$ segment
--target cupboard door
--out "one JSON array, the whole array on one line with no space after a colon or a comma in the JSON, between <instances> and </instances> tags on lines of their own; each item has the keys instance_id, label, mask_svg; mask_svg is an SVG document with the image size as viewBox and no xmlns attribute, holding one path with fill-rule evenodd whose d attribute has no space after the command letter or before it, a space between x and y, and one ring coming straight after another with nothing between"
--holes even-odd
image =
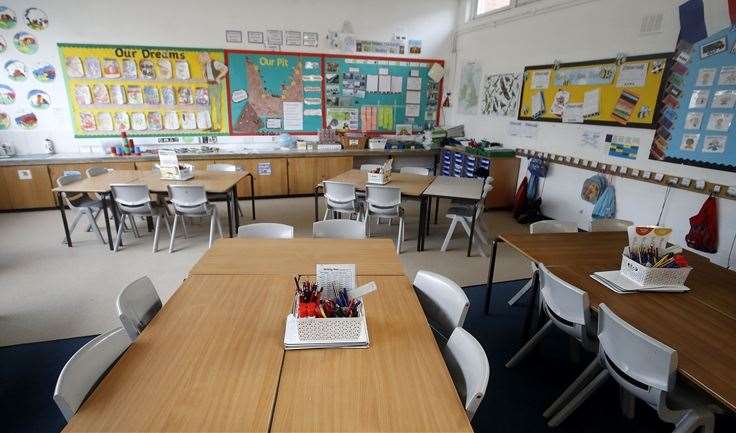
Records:
<instances>
[{"instance_id":1,"label":"cupboard door","mask_svg":"<svg viewBox=\"0 0 736 433\"><path fill-rule=\"evenodd\" d=\"M321 158L317 158L320 160L320 181L326 180L332 178L353 168L353 157L325 157Z\"/></svg>"},{"instance_id":2,"label":"cupboard door","mask_svg":"<svg viewBox=\"0 0 736 433\"><path fill-rule=\"evenodd\" d=\"M154 165L158 163L157 161L136 161L135 164L135 169L139 171L150 171L153 169Z\"/></svg>"},{"instance_id":3,"label":"cupboard door","mask_svg":"<svg viewBox=\"0 0 736 433\"><path fill-rule=\"evenodd\" d=\"M42 208L55 206L55 202L51 189L51 183L47 165L31 165L27 166L18 166L2 167L3 176L12 207L14 209Z\"/></svg>"},{"instance_id":4,"label":"cupboard door","mask_svg":"<svg viewBox=\"0 0 736 433\"><path fill-rule=\"evenodd\" d=\"M288 190L290 195L305 194L312 194L316 185L322 180L319 166L320 158L306 157L300 158L288 158Z\"/></svg>"},{"instance_id":5,"label":"cupboard door","mask_svg":"<svg viewBox=\"0 0 736 433\"><path fill-rule=\"evenodd\" d=\"M268 158L264 159L247 159L217 160L218 163L224 163L237 165L249 172L253 174L255 191L257 197L275 196L284 196L289 194L288 187L287 162L286 158ZM237 184L238 197L243 198L251 198L250 178L246 177Z\"/></svg>"},{"instance_id":6,"label":"cupboard door","mask_svg":"<svg viewBox=\"0 0 736 433\"><path fill-rule=\"evenodd\" d=\"M4 177L0 171L0 210L9 210L13 209L12 203L10 197L6 183Z\"/></svg>"},{"instance_id":7,"label":"cupboard door","mask_svg":"<svg viewBox=\"0 0 736 433\"><path fill-rule=\"evenodd\" d=\"M500 208L513 208L514 196L516 191L517 181L520 159L515 157L508 158L497 158L491 159L491 167L490 174L494 179L493 184L493 188L489 193L485 202L485 207L489 209Z\"/></svg>"}]
</instances>

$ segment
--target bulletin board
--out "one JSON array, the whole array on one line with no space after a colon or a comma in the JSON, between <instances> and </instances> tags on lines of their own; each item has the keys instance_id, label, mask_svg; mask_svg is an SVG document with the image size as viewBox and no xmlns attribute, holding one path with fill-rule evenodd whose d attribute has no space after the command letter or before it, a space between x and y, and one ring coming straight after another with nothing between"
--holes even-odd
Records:
<instances>
[{"instance_id":1,"label":"bulletin board","mask_svg":"<svg viewBox=\"0 0 736 433\"><path fill-rule=\"evenodd\" d=\"M727 28L693 44L680 41L674 56L675 60L667 79L667 89L662 99L662 114L650 153L650 159L736 172L736 128L735 124L736 88L736 33Z\"/></svg>"},{"instance_id":2,"label":"bulletin board","mask_svg":"<svg viewBox=\"0 0 736 433\"><path fill-rule=\"evenodd\" d=\"M57 44L63 70L75 137L113 137L126 130L129 136L229 135L225 61L223 50L192 48L157 47L118 45Z\"/></svg>"},{"instance_id":3,"label":"bulletin board","mask_svg":"<svg viewBox=\"0 0 736 433\"><path fill-rule=\"evenodd\" d=\"M346 126L350 129L377 132L415 131L437 126L439 119L439 103L441 91L441 82L437 83L429 78L429 71L434 63L444 64L440 61L416 60L400 60L388 58L345 56L327 56L325 60L325 85L326 127L338 128Z\"/></svg>"},{"instance_id":4,"label":"bulletin board","mask_svg":"<svg viewBox=\"0 0 736 433\"><path fill-rule=\"evenodd\" d=\"M284 132L303 133L315 133L323 126L323 92L322 55L303 53L275 53L252 51L235 51L227 50L226 60L230 73L228 93L230 97L230 131L236 135L248 135Z\"/></svg>"},{"instance_id":5,"label":"bulletin board","mask_svg":"<svg viewBox=\"0 0 736 433\"><path fill-rule=\"evenodd\" d=\"M618 62L615 58L555 65L530 66L525 68L521 100L518 119L525 120L578 123L646 128L654 128L662 87L663 78L666 74L670 63L671 53L662 53L652 55L628 57L622 62Z\"/></svg>"}]
</instances>

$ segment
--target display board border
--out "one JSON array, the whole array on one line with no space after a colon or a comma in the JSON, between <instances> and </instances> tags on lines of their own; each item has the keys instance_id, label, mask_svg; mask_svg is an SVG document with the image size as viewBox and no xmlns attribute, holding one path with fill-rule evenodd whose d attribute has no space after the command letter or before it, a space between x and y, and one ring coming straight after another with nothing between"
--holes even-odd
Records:
<instances>
[{"instance_id":1,"label":"display board border","mask_svg":"<svg viewBox=\"0 0 736 433\"><path fill-rule=\"evenodd\" d=\"M322 77L321 83L322 91L322 104L321 108L322 112L322 128L326 127L325 64L325 58L357 59L387 61L395 61L411 63L438 63L444 68L445 64L445 60L430 58L409 58L386 56L369 56L333 53L322 53L294 51L253 50L242 49L224 49L225 64L229 67L229 54L281 55L311 57L320 57L321 65L320 73ZM228 119L230 132L229 135L236 136L261 136L278 135L273 132L265 132L253 134L234 132L232 125L232 113L229 113ZM437 125L439 125L442 108L442 104L444 77L439 82L439 98L436 119ZM317 135L318 131L287 131L290 133L301 135ZM228 104L228 113L230 110L230 101L231 89L230 76L227 80ZM373 135L386 135L387 131L365 131L366 134Z\"/></svg>"},{"instance_id":2,"label":"display board border","mask_svg":"<svg viewBox=\"0 0 736 433\"><path fill-rule=\"evenodd\" d=\"M554 64L527 66L524 69L517 115L518 120L526 121L562 123L562 119L548 118L536 118L529 116L522 116L521 112L524 99L525 82L530 71L550 69L561 68L591 66L605 64L615 63L619 60L616 58L604 58L595 60ZM595 125L604 126L627 127L647 129L656 129L661 107L660 102L663 96L665 88L665 80L663 78L660 82L651 123L629 122L625 125L614 121L592 120L586 120L582 123L575 123L572 125ZM669 76L672 60L673 52L663 52L660 53L632 56L626 56L625 62L632 62L665 58L666 60L665 68L662 72L662 77Z\"/></svg>"}]
</instances>

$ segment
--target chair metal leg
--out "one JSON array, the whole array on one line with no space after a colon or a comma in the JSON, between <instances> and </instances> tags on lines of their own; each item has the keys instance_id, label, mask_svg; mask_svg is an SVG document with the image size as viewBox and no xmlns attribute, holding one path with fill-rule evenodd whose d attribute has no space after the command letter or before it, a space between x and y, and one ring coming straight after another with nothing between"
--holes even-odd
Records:
<instances>
[{"instance_id":1,"label":"chair metal leg","mask_svg":"<svg viewBox=\"0 0 736 433\"><path fill-rule=\"evenodd\" d=\"M73 220L67 231L67 237L63 239L62 243L67 243L68 245L67 239L70 239L71 233L74 233L73 232L82 216L82 212L77 212L77 214Z\"/></svg>"},{"instance_id":2,"label":"chair metal leg","mask_svg":"<svg viewBox=\"0 0 736 433\"><path fill-rule=\"evenodd\" d=\"M184 237L185 239L189 239L188 230L185 216L182 216L181 219L183 229L184 233Z\"/></svg>"},{"instance_id":3,"label":"chair metal leg","mask_svg":"<svg viewBox=\"0 0 736 433\"><path fill-rule=\"evenodd\" d=\"M568 402L573 395L580 391L580 389L589 383L603 368L603 367L597 357L586 368L563 392L545 411L542 415L546 418L553 416L562 406Z\"/></svg>"},{"instance_id":4,"label":"chair metal leg","mask_svg":"<svg viewBox=\"0 0 736 433\"><path fill-rule=\"evenodd\" d=\"M215 212L213 212L211 216L210 221L209 239L208 248L211 248L214 235L215 227L215 222L217 217Z\"/></svg>"},{"instance_id":5,"label":"chair metal leg","mask_svg":"<svg viewBox=\"0 0 736 433\"><path fill-rule=\"evenodd\" d=\"M141 237L136 223L133 215L128 215L129 220L130 222L131 228L136 238L140 238Z\"/></svg>"},{"instance_id":6,"label":"chair metal leg","mask_svg":"<svg viewBox=\"0 0 736 433\"><path fill-rule=\"evenodd\" d=\"M178 214L175 214L172 229L172 233L170 237L169 253L172 253L174 250L174 246L176 234L177 224L178 224L179 216Z\"/></svg>"},{"instance_id":7,"label":"chair metal leg","mask_svg":"<svg viewBox=\"0 0 736 433\"><path fill-rule=\"evenodd\" d=\"M220 238L223 238L223 234L221 224L219 217L219 214L218 214L216 209L214 209L215 219L216 222L219 235Z\"/></svg>"},{"instance_id":8,"label":"chair metal leg","mask_svg":"<svg viewBox=\"0 0 736 433\"><path fill-rule=\"evenodd\" d=\"M401 248L404 232L404 220L403 216L399 216L399 225L397 239L397 254L401 254Z\"/></svg>"},{"instance_id":9,"label":"chair metal leg","mask_svg":"<svg viewBox=\"0 0 736 433\"><path fill-rule=\"evenodd\" d=\"M587 385L583 388L579 394L577 395L553 417L547 424L550 427L554 427L558 426L573 412L591 395L601 386L603 385L609 376L608 370L603 370Z\"/></svg>"},{"instance_id":10,"label":"chair metal leg","mask_svg":"<svg viewBox=\"0 0 736 433\"><path fill-rule=\"evenodd\" d=\"M115 241L114 250L112 251L117 252L119 248L122 241L122 236L124 228L123 224L119 224L117 234Z\"/></svg>"},{"instance_id":11,"label":"chair metal leg","mask_svg":"<svg viewBox=\"0 0 736 433\"><path fill-rule=\"evenodd\" d=\"M542 339L549 331L553 325L553 321L548 321L520 350L504 365L508 368L511 368L517 365L526 355L532 351L536 345L540 343Z\"/></svg>"},{"instance_id":12,"label":"chair metal leg","mask_svg":"<svg viewBox=\"0 0 736 433\"><path fill-rule=\"evenodd\" d=\"M454 233L457 223L457 217L454 217L452 220L446 236L442 245L441 250L443 252L445 252Z\"/></svg>"},{"instance_id":13,"label":"chair metal leg","mask_svg":"<svg viewBox=\"0 0 736 433\"><path fill-rule=\"evenodd\" d=\"M106 244L105 240L99 228L96 223L93 213L94 212L90 209L84 212L86 213L90 222L91 229L95 231L96 234L103 244Z\"/></svg>"},{"instance_id":14,"label":"chair metal leg","mask_svg":"<svg viewBox=\"0 0 736 433\"><path fill-rule=\"evenodd\" d=\"M636 400L635 396L627 391L622 387L620 387L620 400L622 413L626 419L632 420L635 416Z\"/></svg>"},{"instance_id":15,"label":"chair metal leg","mask_svg":"<svg viewBox=\"0 0 736 433\"><path fill-rule=\"evenodd\" d=\"M326 220L327 220L327 218L330 212L330 210L328 207L325 211L324 218L323 216L323 221Z\"/></svg>"},{"instance_id":16,"label":"chair metal leg","mask_svg":"<svg viewBox=\"0 0 736 433\"><path fill-rule=\"evenodd\" d=\"M156 215L155 223L154 236L152 252L156 253L158 249L158 245L160 230L161 214Z\"/></svg>"},{"instance_id":17,"label":"chair metal leg","mask_svg":"<svg viewBox=\"0 0 736 433\"><path fill-rule=\"evenodd\" d=\"M701 433L713 433L714 429L714 413L700 410L690 410L676 425L676 427L673 433L693 433L700 430Z\"/></svg>"},{"instance_id":18,"label":"chair metal leg","mask_svg":"<svg viewBox=\"0 0 736 433\"><path fill-rule=\"evenodd\" d=\"M508 301L508 306L512 306L531 289L532 289L533 285L533 280L531 277L528 282Z\"/></svg>"}]
</instances>

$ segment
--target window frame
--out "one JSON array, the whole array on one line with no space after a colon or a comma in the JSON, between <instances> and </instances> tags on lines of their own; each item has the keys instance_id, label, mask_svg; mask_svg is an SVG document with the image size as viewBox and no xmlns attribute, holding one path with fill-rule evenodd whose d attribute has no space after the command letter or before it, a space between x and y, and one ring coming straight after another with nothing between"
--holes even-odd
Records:
<instances>
[{"instance_id":1,"label":"window frame","mask_svg":"<svg viewBox=\"0 0 736 433\"><path fill-rule=\"evenodd\" d=\"M470 18L471 21L477 19L487 17L492 15L510 10L516 8L518 0L510 0L509 5L501 8L495 9L478 15L478 8L479 0L469 0L471 5Z\"/></svg>"}]
</instances>

